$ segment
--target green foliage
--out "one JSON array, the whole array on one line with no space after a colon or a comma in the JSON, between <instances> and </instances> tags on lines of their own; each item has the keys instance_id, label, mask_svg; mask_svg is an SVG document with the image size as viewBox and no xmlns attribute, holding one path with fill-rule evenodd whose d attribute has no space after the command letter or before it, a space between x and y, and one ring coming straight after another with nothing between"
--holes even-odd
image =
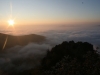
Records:
<instances>
[{"instance_id":1,"label":"green foliage","mask_svg":"<svg viewBox=\"0 0 100 75\"><path fill-rule=\"evenodd\" d=\"M60 61L58 63L57 62L55 66L51 67L51 70L45 70L44 75L100 75L100 58L96 57L99 56L95 53L93 53L89 51L86 55L84 55L85 60L82 62L78 61L80 60L76 58L73 58L69 56L66 57L66 56Z\"/></svg>"},{"instance_id":2,"label":"green foliage","mask_svg":"<svg viewBox=\"0 0 100 75\"><path fill-rule=\"evenodd\" d=\"M53 48L51 49L53 50L49 51L42 61L42 63L41 63L43 67L43 69L49 69L53 66L58 62L61 60L63 60L61 59L65 56L69 56L68 55L72 58L76 58L80 60L78 61L84 61L83 55L87 53L89 51L94 52L93 47L94 46L86 42L83 42L85 43L79 42L75 43L74 41L65 42L67 41L63 42L62 44L57 45Z\"/></svg>"},{"instance_id":3,"label":"green foliage","mask_svg":"<svg viewBox=\"0 0 100 75\"><path fill-rule=\"evenodd\" d=\"M100 60L99 53L98 55L94 49L93 51L93 45L90 44L86 42L79 42L75 43L74 41L69 41L71 42L63 42L62 44L58 45L57 45L50 51L48 53L42 61L42 67L44 71L43 75L100 75Z\"/></svg>"}]
</instances>

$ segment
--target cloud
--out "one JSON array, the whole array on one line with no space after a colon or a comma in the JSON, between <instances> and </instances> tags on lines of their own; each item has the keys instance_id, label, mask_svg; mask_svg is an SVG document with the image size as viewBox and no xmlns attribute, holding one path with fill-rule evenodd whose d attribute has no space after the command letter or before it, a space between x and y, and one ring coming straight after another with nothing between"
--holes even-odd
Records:
<instances>
[{"instance_id":1,"label":"cloud","mask_svg":"<svg viewBox=\"0 0 100 75\"><path fill-rule=\"evenodd\" d=\"M98 27L97 29L95 28L90 27L86 28L88 27L83 28L79 27L63 27L66 29L60 29L59 31L59 27L57 30L49 30L42 33L40 34L46 37L46 41L45 41L40 44L31 43L25 46L16 46L9 49L2 53L0 53L0 69L8 72L17 72L33 68L40 65L40 62L42 58L46 55L47 50L52 48L54 46L63 42L63 41L67 41L74 40L75 42L80 41L92 43L96 48L96 46L100 47L100 34L99 36L100 32L99 34L100 31Z\"/></svg>"},{"instance_id":2,"label":"cloud","mask_svg":"<svg viewBox=\"0 0 100 75\"><path fill-rule=\"evenodd\" d=\"M63 41L67 41L74 40L75 42L79 41L88 42L92 44L93 44L94 47L99 47L100 49L100 31L99 27L95 26L90 26L86 27L71 27L74 29L68 29L68 28L65 30L50 30L42 34L42 35L46 36L48 41L47 40L47 44L50 44L52 47L63 42ZM100 52L99 48L98 51L99 52ZM65 26L64 28L66 28Z\"/></svg>"},{"instance_id":3,"label":"cloud","mask_svg":"<svg viewBox=\"0 0 100 75\"><path fill-rule=\"evenodd\" d=\"M40 65L41 60L46 54L47 49L51 48L50 47L48 44L37 44L31 43L23 47L19 46L14 46L16 47L11 48L0 54L0 69L8 72L11 72L13 68L14 73L15 72L17 72L33 68L39 65Z\"/></svg>"},{"instance_id":4,"label":"cloud","mask_svg":"<svg viewBox=\"0 0 100 75\"><path fill-rule=\"evenodd\" d=\"M66 40L67 41L73 40L76 41L83 41L91 43L95 45L100 45L100 32L99 34L100 30L98 27L93 27L95 26L92 27L72 27L73 29L70 28L69 30L68 28L65 30L61 30L57 31L59 30L51 31L53 30L43 33L45 34L42 34L46 36L48 40L51 40L49 41L51 45L51 43L55 44L53 43L58 44L61 42Z\"/></svg>"}]
</instances>

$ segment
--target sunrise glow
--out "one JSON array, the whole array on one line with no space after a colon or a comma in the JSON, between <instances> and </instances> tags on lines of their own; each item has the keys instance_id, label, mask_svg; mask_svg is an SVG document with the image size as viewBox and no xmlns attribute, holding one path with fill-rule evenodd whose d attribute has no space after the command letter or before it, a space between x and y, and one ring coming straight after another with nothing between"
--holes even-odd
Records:
<instances>
[{"instance_id":1,"label":"sunrise glow","mask_svg":"<svg viewBox=\"0 0 100 75\"><path fill-rule=\"evenodd\" d=\"M14 20L10 19L11 20L8 20L9 25L12 26L14 25Z\"/></svg>"}]
</instances>

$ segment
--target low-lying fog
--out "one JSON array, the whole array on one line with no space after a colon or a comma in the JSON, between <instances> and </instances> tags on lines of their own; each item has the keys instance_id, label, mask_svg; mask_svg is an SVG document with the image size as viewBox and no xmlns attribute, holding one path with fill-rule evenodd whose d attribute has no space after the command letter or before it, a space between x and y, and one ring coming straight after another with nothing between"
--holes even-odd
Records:
<instances>
[{"instance_id":1,"label":"low-lying fog","mask_svg":"<svg viewBox=\"0 0 100 75\"><path fill-rule=\"evenodd\" d=\"M98 46L99 48L100 44L100 26L96 25L92 26L67 26L64 25L60 26L42 26L42 28L40 27L31 27L30 25L28 29L27 27L21 30L19 27L19 29L15 28L16 30L16 34L22 35L27 34L37 34L42 35L46 37L46 41L45 41L40 44L32 43L32 42L28 44L25 46L18 46L18 45L9 49L2 53L0 53L0 68L1 70L10 72L11 71L15 71L17 72L33 68L40 65L40 62L42 58L46 55L46 52L49 48L49 50L54 46L63 42L63 41L67 41L74 40L75 42L78 41L88 42L94 45L94 46ZM0 29L0 33L15 34L11 31L13 30L7 29L9 30Z\"/></svg>"}]
</instances>

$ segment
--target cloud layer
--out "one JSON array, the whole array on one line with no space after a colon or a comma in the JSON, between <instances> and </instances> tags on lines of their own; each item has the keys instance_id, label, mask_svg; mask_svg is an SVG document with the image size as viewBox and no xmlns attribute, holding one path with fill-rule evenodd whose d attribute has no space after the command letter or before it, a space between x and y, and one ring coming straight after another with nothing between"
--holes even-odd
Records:
<instances>
[{"instance_id":1,"label":"cloud layer","mask_svg":"<svg viewBox=\"0 0 100 75\"><path fill-rule=\"evenodd\" d=\"M40 65L40 62L42 58L46 55L47 50L52 48L54 46L63 42L64 41L68 41L72 40L77 41L81 41L86 42L84 41L91 43L96 46L100 47L100 31L99 29L100 27L81 27L75 26L77 27L61 27L56 29L58 30L52 29L54 30L50 30L40 33L38 33L44 36L46 36L46 39L48 39L40 44L31 43L27 45L22 47L23 46L16 46L11 48L7 50L2 53L0 53L0 69L7 72L11 72L11 71L15 72L19 72L24 70L31 69L35 67Z\"/></svg>"},{"instance_id":2,"label":"cloud layer","mask_svg":"<svg viewBox=\"0 0 100 75\"><path fill-rule=\"evenodd\" d=\"M37 44L31 43L25 46L26 47L16 46L14 47L9 49L4 52L0 54L0 69L5 71L10 72L13 70L15 72L17 72L33 68L39 65L40 65L41 60L45 55L47 50L50 46L47 44Z\"/></svg>"}]
</instances>

